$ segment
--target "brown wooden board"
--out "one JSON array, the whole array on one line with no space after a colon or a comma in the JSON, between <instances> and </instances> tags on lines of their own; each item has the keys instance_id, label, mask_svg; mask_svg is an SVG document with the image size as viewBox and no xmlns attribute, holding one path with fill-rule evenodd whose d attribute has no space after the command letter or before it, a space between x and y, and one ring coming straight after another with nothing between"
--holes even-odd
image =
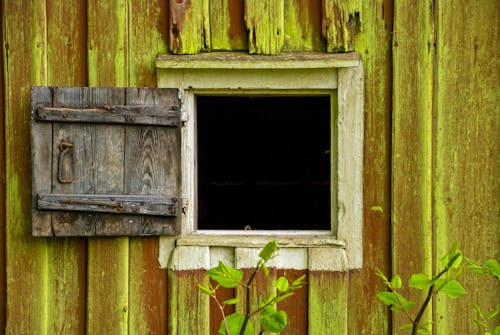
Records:
<instances>
[{"instance_id":1,"label":"brown wooden board","mask_svg":"<svg viewBox=\"0 0 500 335\"><path fill-rule=\"evenodd\" d=\"M6 275L5 250L6 252L5 243L5 199L6 201L5 192L5 110L4 87L4 71L3 67L4 61L4 54L2 51L0 59L0 96L4 98L0 102L0 181L0 258L0 333L4 333L6 320ZM4 45L3 38L3 6L0 6L0 45Z\"/></svg>"},{"instance_id":2,"label":"brown wooden board","mask_svg":"<svg viewBox=\"0 0 500 335\"><path fill-rule=\"evenodd\" d=\"M228 51L243 50L248 49L247 34L246 28L244 22L244 0L211 0L209 2L211 42L211 47L213 51L224 50Z\"/></svg>"},{"instance_id":3,"label":"brown wooden board","mask_svg":"<svg viewBox=\"0 0 500 335\"><path fill-rule=\"evenodd\" d=\"M300 335L308 333L308 320L307 316L308 304L308 289L307 284L300 289L294 292L294 295L277 304L277 310L282 310L286 312L287 316L287 326L283 332L280 333L283 335ZM307 270L298 270L286 269L286 270L277 270L277 278L284 276L291 282L303 275L307 275Z\"/></svg>"},{"instance_id":4,"label":"brown wooden board","mask_svg":"<svg viewBox=\"0 0 500 335\"><path fill-rule=\"evenodd\" d=\"M65 333L69 334L82 335L86 333L86 298L87 284L86 280L87 258L87 241L83 238L59 238L47 240L49 272L48 286L49 292L47 302L50 311L47 322L47 333L58 334ZM46 5L47 27L47 69L48 85L57 86L87 86L87 31L86 16L80 14L86 12L86 0L67 1L62 0L48 1Z\"/></svg>"},{"instance_id":5,"label":"brown wooden board","mask_svg":"<svg viewBox=\"0 0 500 335\"><path fill-rule=\"evenodd\" d=\"M318 0L313 1L309 0L285 0L285 14L284 21L285 37L283 51L324 51L326 44L324 39L321 34L322 28L322 6L321 8L322 1Z\"/></svg>"}]
</instances>

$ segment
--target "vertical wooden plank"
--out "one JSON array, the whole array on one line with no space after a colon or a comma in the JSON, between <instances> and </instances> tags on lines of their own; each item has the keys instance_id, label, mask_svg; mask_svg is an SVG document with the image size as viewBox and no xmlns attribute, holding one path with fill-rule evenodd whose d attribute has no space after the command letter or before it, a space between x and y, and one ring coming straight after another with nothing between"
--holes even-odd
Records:
<instances>
[{"instance_id":1,"label":"vertical wooden plank","mask_svg":"<svg viewBox=\"0 0 500 335\"><path fill-rule=\"evenodd\" d=\"M180 157L179 150L179 129L172 127L127 127L125 137L125 194L178 196L180 181L179 163L175 157ZM158 237L149 239L143 239L135 238L130 241L130 314L130 332L145 333L164 333L166 329L166 272L160 269L158 262L159 248ZM155 104L172 105L179 105L177 90L137 89L130 88L126 90L127 105ZM166 218L142 217L136 218L130 218L130 220L141 220L144 227L162 226ZM164 168L157 170L154 166L168 167L168 171ZM175 218L166 219L175 222Z\"/></svg>"},{"instance_id":2,"label":"vertical wooden plank","mask_svg":"<svg viewBox=\"0 0 500 335\"><path fill-rule=\"evenodd\" d=\"M322 27L321 4L321 0L285 0L284 6L285 10L284 24L285 36L283 51L325 51L325 42L321 35Z\"/></svg>"},{"instance_id":3,"label":"vertical wooden plank","mask_svg":"<svg viewBox=\"0 0 500 335\"><path fill-rule=\"evenodd\" d=\"M169 0L169 43L170 51L175 54L194 54L203 51L211 50L210 39L209 0L197 0L185 1Z\"/></svg>"},{"instance_id":4,"label":"vertical wooden plank","mask_svg":"<svg viewBox=\"0 0 500 335\"><path fill-rule=\"evenodd\" d=\"M85 334L86 294L86 240L73 238L69 239L60 238L48 240L49 278L49 297L48 302L50 311L48 325L48 332L56 334L62 333ZM86 12L86 3L82 0L76 1L47 1L47 71L48 85L55 86L87 86L87 41L86 16L81 14Z\"/></svg>"},{"instance_id":5,"label":"vertical wooden plank","mask_svg":"<svg viewBox=\"0 0 500 335\"><path fill-rule=\"evenodd\" d=\"M295 292L293 296L277 304L277 309L285 311L287 315L288 321L287 326L283 332L280 333L283 335L298 335L307 334L308 330L308 290L307 285ZM284 276L291 282L303 275L307 275L308 271L305 269L279 269L277 273L277 278Z\"/></svg>"},{"instance_id":6,"label":"vertical wooden plank","mask_svg":"<svg viewBox=\"0 0 500 335\"><path fill-rule=\"evenodd\" d=\"M392 25L392 0L386 1L371 0L363 2L363 22L362 31L354 42L354 48L362 55L364 75L364 109L365 119L364 134L363 205L364 210L363 239L363 269L350 271L349 278L348 330L348 334L390 334L390 321L388 309L375 298L377 292L385 289L378 277L373 275L373 268L378 267L385 273L391 273L390 199L391 143L392 70L391 49Z\"/></svg>"},{"instance_id":7,"label":"vertical wooden plank","mask_svg":"<svg viewBox=\"0 0 500 335\"><path fill-rule=\"evenodd\" d=\"M347 315L348 297L347 290L349 278L349 273L347 270L347 260L344 249L320 248L310 248L309 251L308 302L308 334L312 335L329 334L347 334Z\"/></svg>"},{"instance_id":8,"label":"vertical wooden plank","mask_svg":"<svg viewBox=\"0 0 500 335\"><path fill-rule=\"evenodd\" d=\"M432 246L433 232L431 195L432 147L432 98L434 52L433 47L434 42L432 16L432 1L403 1L395 2L394 11L393 61L394 67L393 119L392 198L393 270L404 278L409 278L410 274L422 272L431 275L433 270L432 265ZM398 329L401 324L407 322L405 315L394 313L394 329ZM423 293L412 293L407 289L402 292L412 300L423 300ZM431 307L423 322L429 321Z\"/></svg>"},{"instance_id":9,"label":"vertical wooden plank","mask_svg":"<svg viewBox=\"0 0 500 335\"><path fill-rule=\"evenodd\" d=\"M17 1L3 1L4 54L5 92L6 182L6 234L7 313L6 334L44 334L47 329L47 248L45 240L32 238L30 225L31 191L29 185L31 180L29 123L30 119L30 86L46 83L46 30L45 2Z\"/></svg>"},{"instance_id":10,"label":"vertical wooden plank","mask_svg":"<svg viewBox=\"0 0 500 335\"><path fill-rule=\"evenodd\" d=\"M0 333L5 333L6 313L6 270L5 253L6 249L5 232L6 227L5 214L6 209L5 204L6 197L5 182L6 177L5 174L5 107L4 72L4 65L5 57L4 52L3 15L3 5L0 5L0 45L2 45L2 50L0 60L0 95L2 98L0 102L0 214L0 294Z\"/></svg>"},{"instance_id":11,"label":"vertical wooden plank","mask_svg":"<svg viewBox=\"0 0 500 335\"><path fill-rule=\"evenodd\" d=\"M490 258L500 259L500 227L499 223L500 203L499 173L500 169L499 151L500 135L499 109L500 65L498 58L498 51L500 47L500 3L496 1L475 1L466 2L454 1L438 2L435 15L437 26L436 86L434 179L435 247L435 266L441 266L439 259L456 240L464 254L478 260ZM468 290L468 296L462 299L452 299L442 296L436 299L434 321L434 334L483 334L482 329L472 322L475 312L469 305L475 301L485 313L494 310L500 300L500 287L495 279L482 277L467 272L460 280ZM499 325L497 316L489 326Z\"/></svg>"},{"instance_id":12,"label":"vertical wooden plank","mask_svg":"<svg viewBox=\"0 0 500 335\"><path fill-rule=\"evenodd\" d=\"M248 48L246 28L244 22L244 0L211 0L209 1L211 48L213 50L226 50L230 51L245 50Z\"/></svg>"},{"instance_id":13,"label":"vertical wooden plank","mask_svg":"<svg viewBox=\"0 0 500 335\"><path fill-rule=\"evenodd\" d=\"M129 304L130 308L129 321L129 334L167 334L167 274L166 270L161 269L158 261L159 249L159 237L150 237L148 238L130 238L129 245ZM129 86L136 87L156 87L155 66L154 62L156 55L167 51L168 29L168 1L161 0L151 1L136 1L128 0L129 17L128 21L129 31L129 48L131 56L129 60Z\"/></svg>"},{"instance_id":14,"label":"vertical wooden plank","mask_svg":"<svg viewBox=\"0 0 500 335\"><path fill-rule=\"evenodd\" d=\"M362 1L358 0L354 1L344 0L322 0L322 32L323 36L326 40L327 46L327 52L345 52L353 50L353 43L360 29L361 23L361 11Z\"/></svg>"},{"instance_id":15,"label":"vertical wooden plank","mask_svg":"<svg viewBox=\"0 0 500 335\"><path fill-rule=\"evenodd\" d=\"M209 335L210 325L210 316L209 297L205 294L200 292L196 284L203 281L204 275L210 264L209 247L181 246L175 248L169 265L168 276L169 323L168 328L168 335L179 335L190 334Z\"/></svg>"},{"instance_id":16,"label":"vertical wooden plank","mask_svg":"<svg viewBox=\"0 0 500 335\"><path fill-rule=\"evenodd\" d=\"M101 332L119 334L126 334L128 329L128 242L128 238L107 238L105 239L93 239L88 241L88 277L87 332ZM123 193L124 131L124 126L112 127L101 129L104 125L96 125L96 137L94 142L95 158L95 194L119 194ZM125 91L121 89L112 89L96 88L89 91L90 106L109 104L125 104ZM101 223L105 221L107 225L121 225L121 218L116 215L98 215L96 219L96 230L102 229Z\"/></svg>"},{"instance_id":17,"label":"vertical wooden plank","mask_svg":"<svg viewBox=\"0 0 500 335\"><path fill-rule=\"evenodd\" d=\"M129 247L128 238L108 238L104 239L92 239L88 241L88 247L87 276L88 280L87 291L87 333L95 333L110 332L114 334L126 334L128 327L128 317ZM90 86L127 86L128 82L128 45L127 8L125 0L102 1L90 0L87 4L88 54L88 77Z\"/></svg>"},{"instance_id":18,"label":"vertical wooden plank","mask_svg":"<svg viewBox=\"0 0 500 335\"><path fill-rule=\"evenodd\" d=\"M245 0L245 14L244 18L248 33L249 54L278 54L283 48L285 38L284 19L284 0Z\"/></svg>"}]
</instances>

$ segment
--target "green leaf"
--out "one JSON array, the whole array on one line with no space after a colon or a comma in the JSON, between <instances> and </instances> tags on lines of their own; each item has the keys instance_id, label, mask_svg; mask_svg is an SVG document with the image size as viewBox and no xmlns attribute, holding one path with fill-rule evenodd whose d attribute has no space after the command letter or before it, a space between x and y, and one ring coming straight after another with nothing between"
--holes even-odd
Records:
<instances>
[{"instance_id":1,"label":"green leaf","mask_svg":"<svg viewBox=\"0 0 500 335\"><path fill-rule=\"evenodd\" d=\"M424 328L418 328L417 330L417 334L426 334L424 335L433 334L430 331Z\"/></svg>"},{"instance_id":2,"label":"green leaf","mask_svg":"<svg viewBox=\"0 0 500 335\"><path fill-rule=\"evenodd\" d=\"M440 291L441 291L451 298L456 298L459 296L467 293L464 287L457 281L453 279L446 281L443 286L437 284L439 283L437 281L436 284L439 288L440 286Z\"/></svg>"},{"instance_id":3,"label":"green leaf","mask_svg":"<svg viewBox=\"0 0 500 335\"><path fill-rule=\"evenodd\" d=\"M392 288L394 289L398 289L402 287L402 281L400 276L398 275L394 275L390 283Z\"/></svg>"},{"instance_id":4,"label":"green leaf","mask_svg":"<svg viewBox=\"0 0 500 335\"><path fill-rule=\"evenodd\" d=\"M279 278L278 279L274 285L279 292L285 292L287 291L289 287L289 283L287 278L283 276Z\"/></svg>"},{"instance_id":5,"label":"green leaf","mask_svg":"<svg viewBox=\"0 0 500 335\"><path fill-rule=\"evenodd\" d=\"M261 311L262 316L263 315L266 316L271 315L277 312L276 308L273 306L269 306L265 308Z\"/></svg>"},{"instance_id":6,"label":"green leaf","mask_svg":"<svg viewBox=\"0 0 500 335\"><path fill-rule=\"evenodd\" d=\"M484 328L487 328L487 324L483 321L478 319L475 319L474 317L473 322L480 326Z\"/></svg>"},{"instance_id":7,"label":"green leaf","mask_svg":"<svg viewBox=\"0 0 500 335\"><path fill-rule=\"evenodd\" d=\"M388 278L385 275L379 268L376 268L375 272L375 276L376 275L381 278L385 285L389 284Z\"/></svg>"},{"instance_id":8,"label":"green leaf","mask_svg":"<svg viewBox=\"0 0 500 335\"><path fill-rule=\"evenodd\" d=\"M500 307L490 312L485 316L486 320L490 320L494 318L500 311Z\"/></svg>"},{"instance_id":9,"label":"green leaf","mask_svg":"<svg viewBox=\"0 0 500 335\"><path fill-rule=\"evenodd\" d=\"M277 300L276 298L276 303L278 303L294 295L294 293L293 292L289 292L287 293L286 293L282 295L278 296Z\"/></svg>"},{"instance_id":10,"label":"green leaf","mask_svg":"<svg viewBox=\"0 0 500 335\"><path fill-rule=\"evenodd\" d=\"M244 322L245 316L238 313L234 313L226 317L226 321L228 325L229 331L231 335L239 335ZM249 319L246 328L243 335L254 335L255 331L252 323ZM223 320L219 328L218 333L220 335L229 335L226 331L225 325Z\"/></svg>"},{"instance_id":11,"label":"green leaf","mask_svg":"<svg viewBox=\"0 0 500 335\"><path fill-rule=\"evenodd\" d=\"M500 279L500 266L497 260L493 259L489 259L491 260L488 260L483 263L483 267L487 269L488 273L492 275L498 279L499 281Z\"/></svg>"},{"instance_id":12,"label":"green leaf","mask_svg":"<svg viewBox=\"0 0 500 335\"><path fill-rule=\"evenodd\" d=\"M259 257L263 259L266 262L270 260L273 255L278 249L277 242L274 240L270 242L266 244L266 245L261 251L259 254Z\"/></svg>"},{"instance_id":13,"label":"green leaf","mask_svg":"<svg viewBox=\"0 0 500 335\"><path fill-rule=\"evenodd\" d=\"M222 262L220 261L218 266L207 271L206 276L210 277L215 281L221 286L227 288L236 288L241 281L243 277L243 272L239 270L227 266Z\"/></svg>"},{"instance_id":14,"label":"green leaf","mask_svg":"<svg viewBox=\"0 0 500 335\"><path fill-rule=\"evenodd\" d=\"M385 305L393 305L398 304L398 301L396 296L395 293L391 292L387 292L386 291L382 292L378 292L377 296Z\"/></svg>"},{"instance_id":15,"label":"green leaf","mask_svg":"<svg viewBox=\"0 0 500 335\"><path fill-rule=\"evenodd\" d=\"M496 326L498 327L495 327L494 332L493 330L493 335L500 335L500 326Z\"/></svg>"},{"instance_id":16,"label":"green leaf","mask_svg":"<svg viewBox=\"0 0 500 335\"><path fill-rule=\"evenodd\" d=\"M433 283L433 281L429 279L426 275L422 273L417 273L419 274L413 274L411 277L409 284L410 287L422 290L425 290L429 288Z\"/></svg>"},{"instance_id":17,"label":"green leaf","mask_svg":"<svg viewBox=\"0 0 500 335\"><path fill-rule=\"evenodd\" d=\"M229 305L233 305L239 302L240 300L240 298L231 298L233 299L228 299L223 302L224 304Z\"/></svg>"},{"instance_id":18,"label":"green leaf","mask_svg":"<svg viewBox=\"0 0 500 335\"><path fill-rule=\"evenodd\" d=\"M400 325L400 330L404 330L411 329L413 328L413 324L409 323L411 324L405 324L401 326Z\"/></svg>"},{"instance_id":19,"label":"green leaf","mask_svg":"<svg viewBox=\"0 0 500 335\"><path fill-rule=\"evenodd\" d=\"M306 276L308 276L304 274L292 282L290 289L294 290L300 288L304 285L306 284Z\"/></svg>"},{"instance_id":20,"label":"green leaf","mask_svg":"<svg viewBox=\"0 0 500 335\"><path fill-rule=\"evenodd\" d=\"M448 269L457 269L460 267L463 257L461 251L458 249L456 241L452 246L450 250L441 260L442 264Z\"/></svg>"},{"instance_id":21,"label":"green leaf","mask_svg":"<svg viewBox=\"0 0 500 335\"><path fill-rule=\"evenodd\" d=\"M271 332L279 333L280 332L284 330L287 324L287 316L285 312L283 311L278 311L278 312L268 315L264 316L260 321L261 324L264 330Z\"/></svg>"},{"instance_id":22,"label":"green leaf","mask_svg":"<svg viewBox=\"0 0 500 335\"><path fill-rule=\"evenodd\" d=\"M214 292L214 291L200 284L197 284L198 288L204 293L208 295L212 295Z\"/></svg>"}]
</instances>

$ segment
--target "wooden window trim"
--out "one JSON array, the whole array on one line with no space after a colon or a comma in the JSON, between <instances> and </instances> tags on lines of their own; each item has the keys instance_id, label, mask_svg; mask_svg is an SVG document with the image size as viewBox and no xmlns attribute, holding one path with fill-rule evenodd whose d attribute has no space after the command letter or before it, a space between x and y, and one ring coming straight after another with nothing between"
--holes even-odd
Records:
<instances>
[{"instance_id":1,"label":"wooden window trim","mask_svg":"<svg viewBox=\"0 0 500 335\"><path fill-rule=\"evenodd\" d=\"M160 263L166 266L176 245L186 247L201 247L213 246L238 247L252 240L252 247L262 247L268 240L277 239L280 246L286 248L336 248L344 251L347 259L346 269L357 269L362 267L362 221L363 121L363 70L359 55L355 53L341 54L309 53L284 53L278 56L258 56L229 52L185 56L161 55L157 58L158 87L178 87L182 105L182 118L185 122L181 132L181 157L183 212L181 216L181 234L176 237L162 237L161 244ZM196 145L195 140L196 122L196 94L261 94L283 95L288 94L331 94L333 102L337 103L338 116L336 133L337 139L337 220L330 231L223 231L196 231ZM335 265L327 265L326 269L339 267Z\"/></svg>"}]
</instances>

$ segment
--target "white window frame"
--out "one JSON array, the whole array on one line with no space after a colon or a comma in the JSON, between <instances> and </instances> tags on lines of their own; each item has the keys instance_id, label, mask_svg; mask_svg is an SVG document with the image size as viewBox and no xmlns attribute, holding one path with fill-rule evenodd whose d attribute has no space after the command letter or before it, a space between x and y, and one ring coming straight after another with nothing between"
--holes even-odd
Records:
<instances>
[{"instance_id":1,"label":"white window frame","mask_svg":"<svg viewBox=\"0 0 500 335\"><path fill-rule=\"evenodd\" d=\"M223 52L185 56L162 55L157 58L158 87L178 88L182 103L181 158L182 211L180 233L177 237L161 237L160 263L166 265L174 246L213 247L244 247L259 248L275 238L280 247L299 248L336 248L345 250L346 269L357 269L362 267L363 187L362 183L363 163L363 70L359 55L355 53L343 54L308 53L285 53L278 56L257 56L240 53ZM336 188L337 219L332 221L332 229L319 231L307 230L286 231L270 230L196 230L197 173L196 168L196 98L197 94L210 95L254 94L263 95L330 95L332 103L337 103L337 130L332 133L337 135L337 176L331 180L337 183Z\"/></svg>"}]
</instances>

